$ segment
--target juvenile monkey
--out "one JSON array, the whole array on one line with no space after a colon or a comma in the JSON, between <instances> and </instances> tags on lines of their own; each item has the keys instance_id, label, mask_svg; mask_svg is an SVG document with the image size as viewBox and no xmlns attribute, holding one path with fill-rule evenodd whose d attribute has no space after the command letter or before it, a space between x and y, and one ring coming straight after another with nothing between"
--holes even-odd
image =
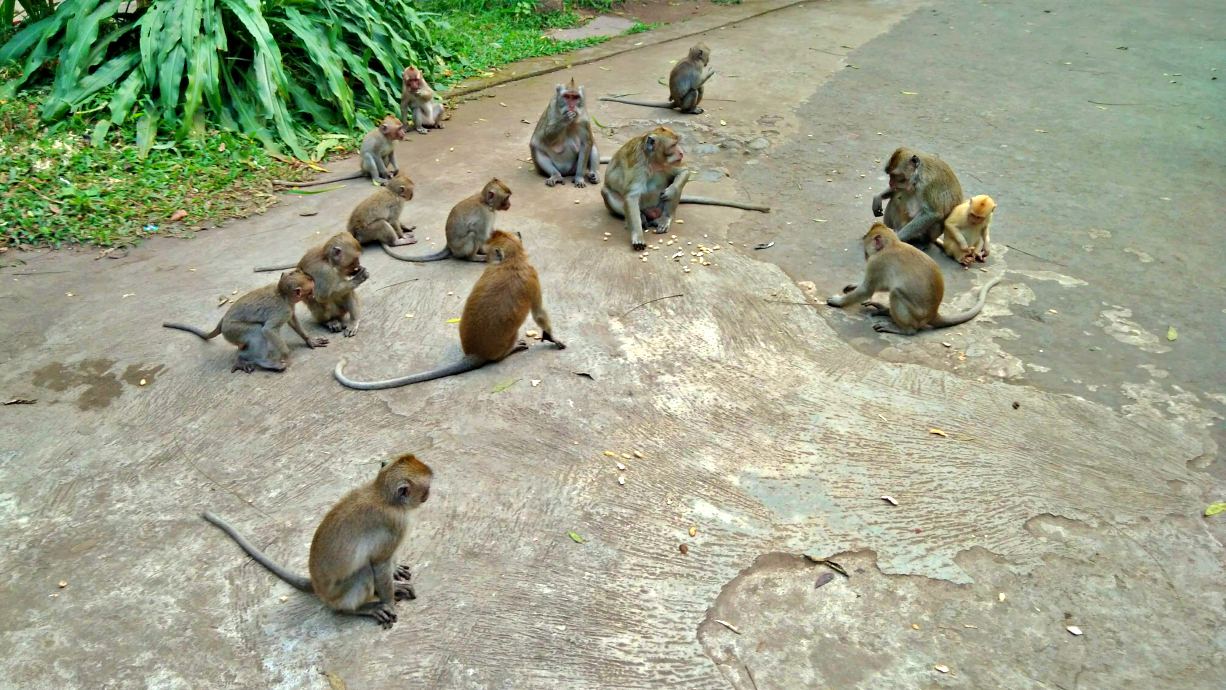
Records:
<instances>
[{"instance_id":1,"label":"juvenile monkey","mask_svg":"<svg viewBox=\"0 0 1226 690\"><path fill-rule=\"evenodd\" d=\"M633 250L643 250L646 246L642 227L652 227L657 234L667 233L679 204L686 203L723 206L769 213L771 208L696 196L683 196L682 192L691 172L682 166L684 155L679 136L672 130L662 126L626 142L614 155L607 170L602 194L606 207L616 216L625 219Z\"/></svg>"},{"instance_id":2,"label":"juvenile monkey","mask_svg":"<svg viewBox=\"0 0 1226 690\"><path fill-rule=\"evenodd\" d=\"M989 254L989 232L992 217L996 204L989 195L977 195L955 207L944 221L944 233L941 244L946 253L965 267L976 261L984 262Z\"/></svg>"},{"instance_id":3,"label":"juvenile monkey","mask_svg":"<svg viewBox=\"0 0 1226 690\"><path fill-rule=\"evenodd\" d=\"M360 146L361 171L339 177L307 182L296 182L281 180L273 180L273 184L285 187L299 188L327 184L368 176L374 184L382 184L384 180L397 174L399 170L394 154L394 141L404 139L401 121L391 115L387 115L380 124L365 135Z\"/></svg>"},{"instance_id":4,"label":"juvenile monkey","mask_svg":"<svg viewBox=\"0 0 1226 690\"><path fill-rule=\"evenodd\" d=\"M518 333L529 312L542 332L542 340L553 342L558 350L566 346L553 335L550 319L544 307L537 272L530 263L519 237L497 229L488 241L488 249L494 258L472 289L464 307L459 327L463 359L430 371L386 380L365 382L350 379L343 372L346 361L342 358L334 370L334 377L345 387L364 390L384 389L427 381L470 371L528 349L526 342L518 338Z\"/></svg>"},{"instance_id":5,"label":"juvenile monkey","mask_svg":"<svg viewBox=\"0 0 1226 690\"><path fill-rule=\"evenodd\" d=\"M714 70L706 71L710 56L710 49L700 43L691 47L686 58L678 62L669 73L669 100L662 102L641 101L610 96L601 97L600 100L634 105L676 109L683 113L700 114L705 111L699 106L703 97L705 82L715 74Z\"/></svg>"},{"instance_id":6,"label":"juvenile monkey","mask_svg":"<svg viewBox=\"0 0 1226 690\"><path fill-rule=\"evenodd\" d=\"M333 332L343 332L347 338L357 334L359 326L358 300L355 289L369 278L368 270L360 265L361 247L356 238L346 231L335 235L322 245L307 251L298 264L298 268L312 277L315 283L315 293L305 301L315 320Z\"/></svg>"},{"instance_id":7,"label":"juvenile monkey","mask_svg":"<svg viewBox=\"0 0 1226 690\"><path fill-rule=\"evenodd\" d=\"M355 207L348 219L347 230L362 244L378 241L383 247L415 244L417 240L411 235L416 226L405 228L400 224L400 216L405 202L412 200L414 193L414 182L405 174L401 173L392 178Z\"/></svg>"},{"instance_id":8,"label":"juvenile monkey","mask_svg":"<svg viewBox=\"0 0 1226 690\"><path fill-rule=\"evenodd\" d=\"M434 101L434 92L424 78L423 72L412 66L408 66L402 74L401 119L406 132L408 128L408 114L411 109L416 133L427 134L427 128L443 129L442 123L444 111L443 104Z\"/></svg>"},{"instance_id":9,"label":"juvenile monkey","mask_svg":"<svg viewBox=\"0 0 1226 690\"><path fill-rule=\"evenodd\" d=\"M414 262L427 262L453 258L479 262L487 262L487 256L483 251L493 231L496 212L510 210L511 190L497 178L492 178L481 191L457 203L450 212L445 225L447 246L432 254L416 256L403 256L384 249L388 254L400 260Z\"/></svg>"},{"instance_id":10,"label":"juvenile monkey","mask_svg":"<svg viewBox=\"0 0 1226 690\"><path fill-rule=\"evenodd\" d=\"M546 185L552 187L562 183L564 177L571 176L576 187L583 188L588 183L597 184L599 180L597 169L600 159L586 107L583 86L576 86L573 77L565 88L557 83L554 97L539 119L530 141L530 150L536 169L542 174L547 176Z\"/></svg>"},{"instance_id":11,"label":"juvenile monkey","mask_svg":"<svg viewBox=\"0 0 1226 690\"><path fill-rule=\"evenodd\" d=\"M394 606L397 601L417 598L409 582L410 570L405 566L396 566L393 559L409 528L409 513L428 500L433 471L412 454L403 454L390 463L386 462L372 482L349 492L334 505L317 527L309 550L309 578L291 572L272 561L223 519L209 512L203 512L202 517L225 532L254 560L282 580L301 591L315 594L330 608L337 612L373 617L385 630L398 621Z\"/></svg>"},{"instance_id":12,"label":"juvenile monkey","mask_svg":"<svg viewBox=\"0 0 1226 690\"><path fill-rule=\"evenodd\" d=\"M875 217L882 217L882 200L890 200L884 211L884 224L894 230L902 241L921 247L925 246L940 236L943 230L943 221L963 198L960 184L951 167L936 156L901 147L894 151L884 169L889 177L888 189L873 197L872 210Z\"/></svg>"},{"instance_id":13,"label":"juvenile monkey","mask_svg":"<svg viewBox=\"0 0 1226 690\"><path fill-rule=\"evenodd\" d=\"M889 291L889 307L868 300L863 303L872 316L888 315L891 321L879 321L873 324L874 331L910 335L924 328L943 328L967 322L979 314L985 304L988 291L1003 279L999 275L981 288L977 304L967 311L948 317L939 314L944 288L942 275L935 261L922 251L901 241L890 228L879 222L873 224L862 239L866 262L865 276L859 285L847 285L843 294L830 297L826 300L829 306L843 307L850 303L869 299L879 291Z\"/></svg>"},{"instance_id":14,"label":"juvenile monkey","mask_svg":"<svg viewBox=\"0 0 1226 690\"><path fill-rule=\"evenodd\" d=\"M309 337L299 324L294 309L298 302L311 299L314 287L312 278L300 270L283 273L277 283L252 290L240 297L233 303L213 330L207 333L193 326L169 322L162 323L164 327L190 332L207 341L220 334L240 349L231 371L252 372L257 367L272 371L284 371L288 365L289 350L280 333L282 325L288 323L310 349L328 345L328 339L320 337Z\"/></svg>"}]
</instances>

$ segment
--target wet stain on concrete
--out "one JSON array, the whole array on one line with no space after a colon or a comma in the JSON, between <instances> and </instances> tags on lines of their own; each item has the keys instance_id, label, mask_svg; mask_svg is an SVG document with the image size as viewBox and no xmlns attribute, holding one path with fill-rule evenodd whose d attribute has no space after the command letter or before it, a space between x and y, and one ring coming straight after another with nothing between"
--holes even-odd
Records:
<instances>
[{"instance_id":1,"label":"wet stain on concrete","mask_svg":"<svg viewBox=\"0 0 1226 690\"><path fill-rule=\"evenodd\" d=\"M95 410L107 407L123 393L123 383L138 387L143 378L148 386L165 369L165 365L129 365L121 377L111 371L116 361L103 358L92 358L69 364L54 362L35 371L32 380L33 385L59 392L66 391L84 386L85 390L77 397L76 404L80 410Z\"/></svg>"}]
</instances>

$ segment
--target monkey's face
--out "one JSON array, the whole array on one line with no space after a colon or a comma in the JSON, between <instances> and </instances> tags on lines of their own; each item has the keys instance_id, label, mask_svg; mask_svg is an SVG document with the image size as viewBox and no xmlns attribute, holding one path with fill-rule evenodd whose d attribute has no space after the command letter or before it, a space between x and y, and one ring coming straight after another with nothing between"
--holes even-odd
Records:
<instances>
[{"instance_id":1,"label":"monkey's face","mask_svg":"<svg viewBox=\"0 0 1226 690\"><path fill-rule=\"evenodd\" d=\"M583 106L583 98L581 93L577 91L565 91L560 94L559 101L563 117L568 120L574 120L578 115L580 110Z\"/></svg>"},{"instance_id":2,"label":"monkey's face","mask_svg":"<svg viewBox=\"0 0 1226 690\"><path fill-rule=\"evenodd\" d=\"M424 80L421 72L410 67L405 73L404 78L405 83L409 89L414 92L421 90L424 84Z\"/></svg>"}]
</instances>

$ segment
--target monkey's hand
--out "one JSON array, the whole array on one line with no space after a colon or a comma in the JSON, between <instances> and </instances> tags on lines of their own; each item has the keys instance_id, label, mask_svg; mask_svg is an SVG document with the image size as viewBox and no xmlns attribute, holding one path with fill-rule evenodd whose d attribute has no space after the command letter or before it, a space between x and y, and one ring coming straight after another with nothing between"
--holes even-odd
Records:
<instances>
[{"instance_id":1,"label":"monkey's hand","mask_svg":"<svg viewBox=\"0 0 1226 690\"><path fill-rule=\"evenodd\" d=\"M882 199L880 195L873 196L872 205L872 212L875 217L883 217L882 203Z\"/></svg>"},{"instance_id":2,"label":"monkey's hand","mask_svg":"<svg viewBox=\"0 0 1226 690\"><path fill-rule=\"evenodd\" d=\"M405 565L399 565L393 575L394 579L400 581L407 582L411 580L411 571L409 566Z\"/></svg>"},{"instance_id":3,"label":"monkey's hand","mask_svg":"<svg viewBox=\"0 0 1226 690\"><path fill-rule=\"evenodd\" d=\"M429 132L428 131L425 127L418 125L415 130L417 133L422 134L426 134Z\"/></svg>"},{"instance_id":4,"label":"monkey's hand","mask_svg":"<svg viewBox=\"0 0 1226 690\"><path fill-rule=\"evenodd\" d=\"M360 285L370 277L368 269L366 267L362 267L359 271L352 276L351 280L354 286Z\"/></svg>"},{"instance_id":5,"label":"monkey's hand","mask_svg":"<svg viewBox=\"0 0 1226 690\"><path fill-rule=\"evenodd\" d=\"M405 581L397 581L393 583L393 592L395 601L412 600L416 599L415 591L411 585Z\"/></svg>"},{"instance_id":6,"label":"monkey's hand","mask_svg":"<svg viewBox=\"0 0 1226 690\"><path fill-rule=\"evenodd\" d=\"M328 338L322 337L313 337L308 340L307 344L309 348L325 347L329 342Z\"/></svg>"},{"instance_id":7,"label":"monkey's hand","mask_svg":"<svg viewBox=\"0 0 1226 690\"><path fill-rule=\"evenodd\" d=\"M984 262L989 255L989 249L985 246L983 250L979 253L977 257L977 261Z\"/></svg>"},{"instance_id":8,"label":"monkey's hand","mask_svg":"<svg viewBox=\"0 0 1226 690\"><path fill-rule=\"evenodd\" d=\"M379 603L371 609L371 616L385 629L390 629L397 620L397 615L391 605Z\"/></svg>"},{"instance_id":9,"label":"monkey's hand","mask_svg":"<svg viewBox=\"0 0 1226 690\"><path fill-rule=\"evenodd\" d=\"M550 176L545 182L548 187L553 187L561 184L564 182L564 178L559 174L555 174Z\"/></svg>"},{"instance_id":10,"label":"monkey's hand","mask_svg":"<svg viewBox=\"0 0 1226 690\"><path fill-rule=\"evenodd\" d=\"M586 183L583 177L579 176L575 176L573 179L573 183L576 188L586 188Z\"/></svg>"},{"instance_id":11,"label":"monkey's hand","mask_svg":"<svg viewBox=\"0 0 1226 690\"><path fill-rule=\"evenodd\" d=\"M674 185L670 185L661 192L660 197L661 204L668 204L672 202L680 196L681 192L680 188Z\"/></svg>"},{"instance_id":12,"label":"monkey's hand","mask_svg":"<svg viewBox=\"0 0 1226 690\"><path fill-rule=\"evenodd\" d=\"M594 185L599 183L599 177L597 172L593 171L589 171L584 178L588 181L587 182Z\"/></svg>"},{"instance_id":13,"label":"monkey's hand","mask_svg":"<svg viewBox=\"0 0 1226 690\"><path fill-rule=\"evenodd\" d=\"M253 373L256 367L254 363L247 360L238 359L232 367L231 373L241 371L248 374Z\"/></svg>"}]
</instances>

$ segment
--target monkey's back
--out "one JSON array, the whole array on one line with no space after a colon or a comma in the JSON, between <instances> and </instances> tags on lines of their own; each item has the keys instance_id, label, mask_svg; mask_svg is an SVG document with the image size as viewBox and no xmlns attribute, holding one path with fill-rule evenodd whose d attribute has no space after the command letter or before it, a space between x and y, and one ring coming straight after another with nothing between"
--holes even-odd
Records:
<instances>
[{"instance_id":1,"label":"monkey's back","mask_svg":"<svg viewBox=\"0 0 1226 690\"><path fill-rule=\"evenodd\" d=\"M461 317L460 334L462 349L466 355L476 355L488 361L496 361L504 357L517 342L519 329L527 317L533 303L539 299L539 281L535 270L522 256L488 267L470 293Z\"/></svg>"},{"instance_id":2,"label":"monkey's back","mask_svg":"<svg viewBox=\"0 0 1226 690\"><path fill-rule=\"evenodd\" d=\"M916 327L930 321L937 316L944 291L943 277L938 265L929 255L913 246L902 242L896 242L894 246L872 257L882 262L889 262L886 269L894 273L889 290L891 305L900 299L907 302L913 309L913 315L918 317L918 321L907 325ZM927 288L931 282L932 289Z\"/></svg>"}]
</instances>

